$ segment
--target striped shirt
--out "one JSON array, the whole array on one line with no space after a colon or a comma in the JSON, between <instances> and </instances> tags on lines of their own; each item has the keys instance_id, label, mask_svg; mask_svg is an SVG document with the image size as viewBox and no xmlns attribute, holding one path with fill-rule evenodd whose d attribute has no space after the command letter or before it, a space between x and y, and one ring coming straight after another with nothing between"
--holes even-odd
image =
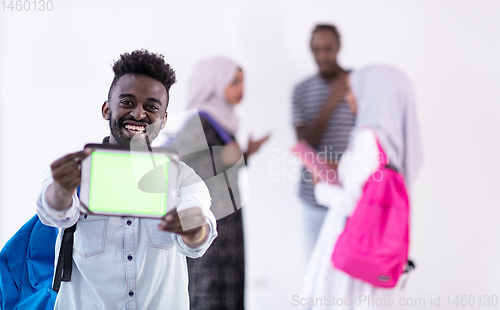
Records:
<instances>
[{"instance_id":1,"label":"striped shirt","mask_svg":"<svg viewBox=\"0 0 500 310\"><path fill-rule=\"evenodd\" d=\"M295 88L293 94L293 114L292 119L294 127L312 124L326 103L330 92L330 82L323 79L317 74L298 84ZM342 100L331 115L322 137L315 149L329 159L340 160L342 154L346 149L348 142L349 134L354 125L355 117L350 111L348 103L344 100ZM299 191L299 195L303 201L313 205L318 205L314 196L314 187L310 173L307 169L303 168Z\"/></svg>"}]
</instances>

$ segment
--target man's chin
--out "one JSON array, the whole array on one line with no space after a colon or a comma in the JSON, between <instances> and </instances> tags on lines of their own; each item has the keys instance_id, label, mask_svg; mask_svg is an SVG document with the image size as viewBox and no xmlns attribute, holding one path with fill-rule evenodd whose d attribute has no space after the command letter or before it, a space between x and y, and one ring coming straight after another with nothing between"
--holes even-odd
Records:
<instances>
[{"instance_id":1,"label":"man's chin","mask_svg":"<svg viewBox=\"0 0 500 310\"><path fill-rule=\"evenodd\" d=\"M158 134L138 133L128 140L129 145L138 145L151 144Z\"/></svg>"},{"instance_id":2,"label":"man's chin","mask_svg":"<svg viewBox=\"0 0 500 310\"><path fill-rule=\"evenodd\" d=\"M120 133L114 132L112 130L111 134L114 139L115 143L122 146L130 146L131 140L133 139L129 138L121 132Z\"/></svg>"},{"instance_id":3,"label":"man's chin","mask_svg":"<svg viewBox=\"0 0 500 310\"><path fill-rule=\"evenodd\" d=\"M115 140L118 145L123 146L128 146L126 147L130 146L130 143L132 141L123 137L118 137L120 138L114 137Z\"/></svg>"},{"instance_id":4,"label":"man's chin","mask_svg":"<svg viewBox=\"0 0 500 310\"><path fill-rule=\"evenodd\" d=\"M146 132L134 132L136 133L127 130L126 128L122 127L121 130L121 140L125 143L129 145L132 143L133 144L142 144L146 143Z\"/></svg>"},{"instance_id":5,"label":"man's chin","mask_svg":"<svg viewBox=\"0 0 500 310\"><path fill-rule=\"evenodd\" d=\"M320 75L323 79L330 80L334 78L335 74L335 72L330 70L320 70Z\"/></svg>"},{"instance_id":6,"label":"man's chin","mask_svg":"<svg viewBox=\"0 0 500 310\"><path fill-rule=\"evenodd\" d=\"M122 127L120 131L112 130L111 134L118 145L126 146L137 145L142 145L149 144L158 136L159 132L142 132L132 133L123 128Z\"/></svg>"}]
</instances>

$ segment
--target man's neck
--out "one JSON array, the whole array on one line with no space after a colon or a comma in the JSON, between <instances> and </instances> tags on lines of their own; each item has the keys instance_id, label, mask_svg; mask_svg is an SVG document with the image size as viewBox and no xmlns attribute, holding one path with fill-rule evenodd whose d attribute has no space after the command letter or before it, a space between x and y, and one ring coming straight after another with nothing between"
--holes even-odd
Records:
<instances>
[{"instance_id":1,"label":"man's neck","mask_svg":"<svg viewBox=\"0 0 500 310\"><path fill-rule=\"evenodd\" d=\"M335 69L330 72L326 73L320 71L319 74L321 78L327 81L332 81L340 74L346 71L340 67L341 66L336 65Z\"/></svg>"},{"instance_id":2,"label":"man's neck","mask_svg":"<svg viewBox=\"0 0 500 310\"><path fill-rule=\"evenodd\" d=\"M112 135L110 135L103 138L102 143L102 144L107 145L105 144L115 145L119 145L116 141ZM151 149L151 145L149 140L146 137L146 142L145 144L149 147L147 148ZM126 147L130 147L130 145L126 145Z\"/></svg>"}]
</instances>

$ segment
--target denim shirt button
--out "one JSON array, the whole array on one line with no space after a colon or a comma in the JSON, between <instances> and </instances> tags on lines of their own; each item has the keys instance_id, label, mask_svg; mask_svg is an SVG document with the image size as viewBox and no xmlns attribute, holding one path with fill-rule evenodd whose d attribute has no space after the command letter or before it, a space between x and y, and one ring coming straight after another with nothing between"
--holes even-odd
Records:
<instances>
[{"instance_id":1,"label":"denim shirt button","mask_svg":"<svg viewBox=\"0 0 500 310\"><path fill-rule=\"evenodd\" d=\"M131 298L132 297L134 296L134 293L131 289L128 294Z\"/></svg>"},{"instance_id":2,"label":"denim shirt button","mask_svg":"<svg viewBox=\"0 0 500 310\"><path fill-rule=\"evenodd\" d=\"M126 223L127 223L128 226L131 226L132 222L129 218Z\"/></svg>"},{"instance_id":3,"label":"denim shirt button","mask_svg":"<svg viewBox=\"0 0 500 310\"><path fill-rule=\"evenodd\" d=\"M130 261L132 261L133 257L132 255L128 255L127 259Z\"/></svg>"}]
</instances>

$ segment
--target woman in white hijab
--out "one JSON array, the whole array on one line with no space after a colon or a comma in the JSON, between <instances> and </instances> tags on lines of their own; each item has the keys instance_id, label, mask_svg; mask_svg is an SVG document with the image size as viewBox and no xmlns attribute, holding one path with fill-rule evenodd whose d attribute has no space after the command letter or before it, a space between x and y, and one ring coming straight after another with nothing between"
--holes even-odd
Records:
<instances>
[{"instance_id":1,"label":"woman in white hijab","mask_svg":"<svg viewBox=\"0 0 500 310\"><path fill-rule=\"evenodd\" d=\"M187 259L189 278L190 310L202 309L244 309L244 258L243 229L240 197L237 185L237 170L258 150L268 137L255 141L250 139L246 153L242 154L235 139L239 123L238 118L234 110L243 98L243 72L240 66L231 60L218 57L203 61L196 66L191 82L187 109L198 109L198 117L192 118L176 138L173 146L180 151L182 160L192 168L206 183L212 198L211 209L217 219L218 236L202 258ZM195 152L185 150L200 142L206 146ZM242 155L245 161L240 160Z\"/></svg>"},{"instance_id":2,"label":"woman in white hijab","mask_svg":"<svg viewBox=\"0 0 500 310\"><path fill-rule=\"evenodd\" d=\"M234 107L242 100L244 87L243 84L243 72L239 65L231 60L225 58L217 57L200 62L195 69L191 82L187 107L187 109L192 109L196 108L200 111L206 112L220 124L229 134L234 136L238 130L239 122L237 115L235 114Z\"/></svg>"},{"instance_id":3,"label":"woman in white hijab","mask_svg":"<svg viewBox=\"0 0 500 310\"><path fill-rule=\"evenodd\" d=\"M394 289L377 288L363 281L334 268L331 261L332 252L339 235L343 231L346 218L351 215L360 198L367 179L379 167L379 154L377 139L386 153L390 164L404 175L408 190L412 183L422 161L421 145L412 85L408 78L400 71L391 67L378 65L370 66L350 74L348 78L350 89L346 95L352 112L356 115L355 125L351 133L348 147L338 166L337 174L340 178L341 185L331 185L324 182L318 182L315 187L315 196L318 201L329 209L306 271L302 292L302 304L313 309L397 309L386 303L374 308L374 301L392 296ZM324 300L326 296L330 296L329 303ZM316 298L322 298L322 306L319 302ZM372 298L372 303L368 303L368 298Z\"/></svg>"}]
</instances>

